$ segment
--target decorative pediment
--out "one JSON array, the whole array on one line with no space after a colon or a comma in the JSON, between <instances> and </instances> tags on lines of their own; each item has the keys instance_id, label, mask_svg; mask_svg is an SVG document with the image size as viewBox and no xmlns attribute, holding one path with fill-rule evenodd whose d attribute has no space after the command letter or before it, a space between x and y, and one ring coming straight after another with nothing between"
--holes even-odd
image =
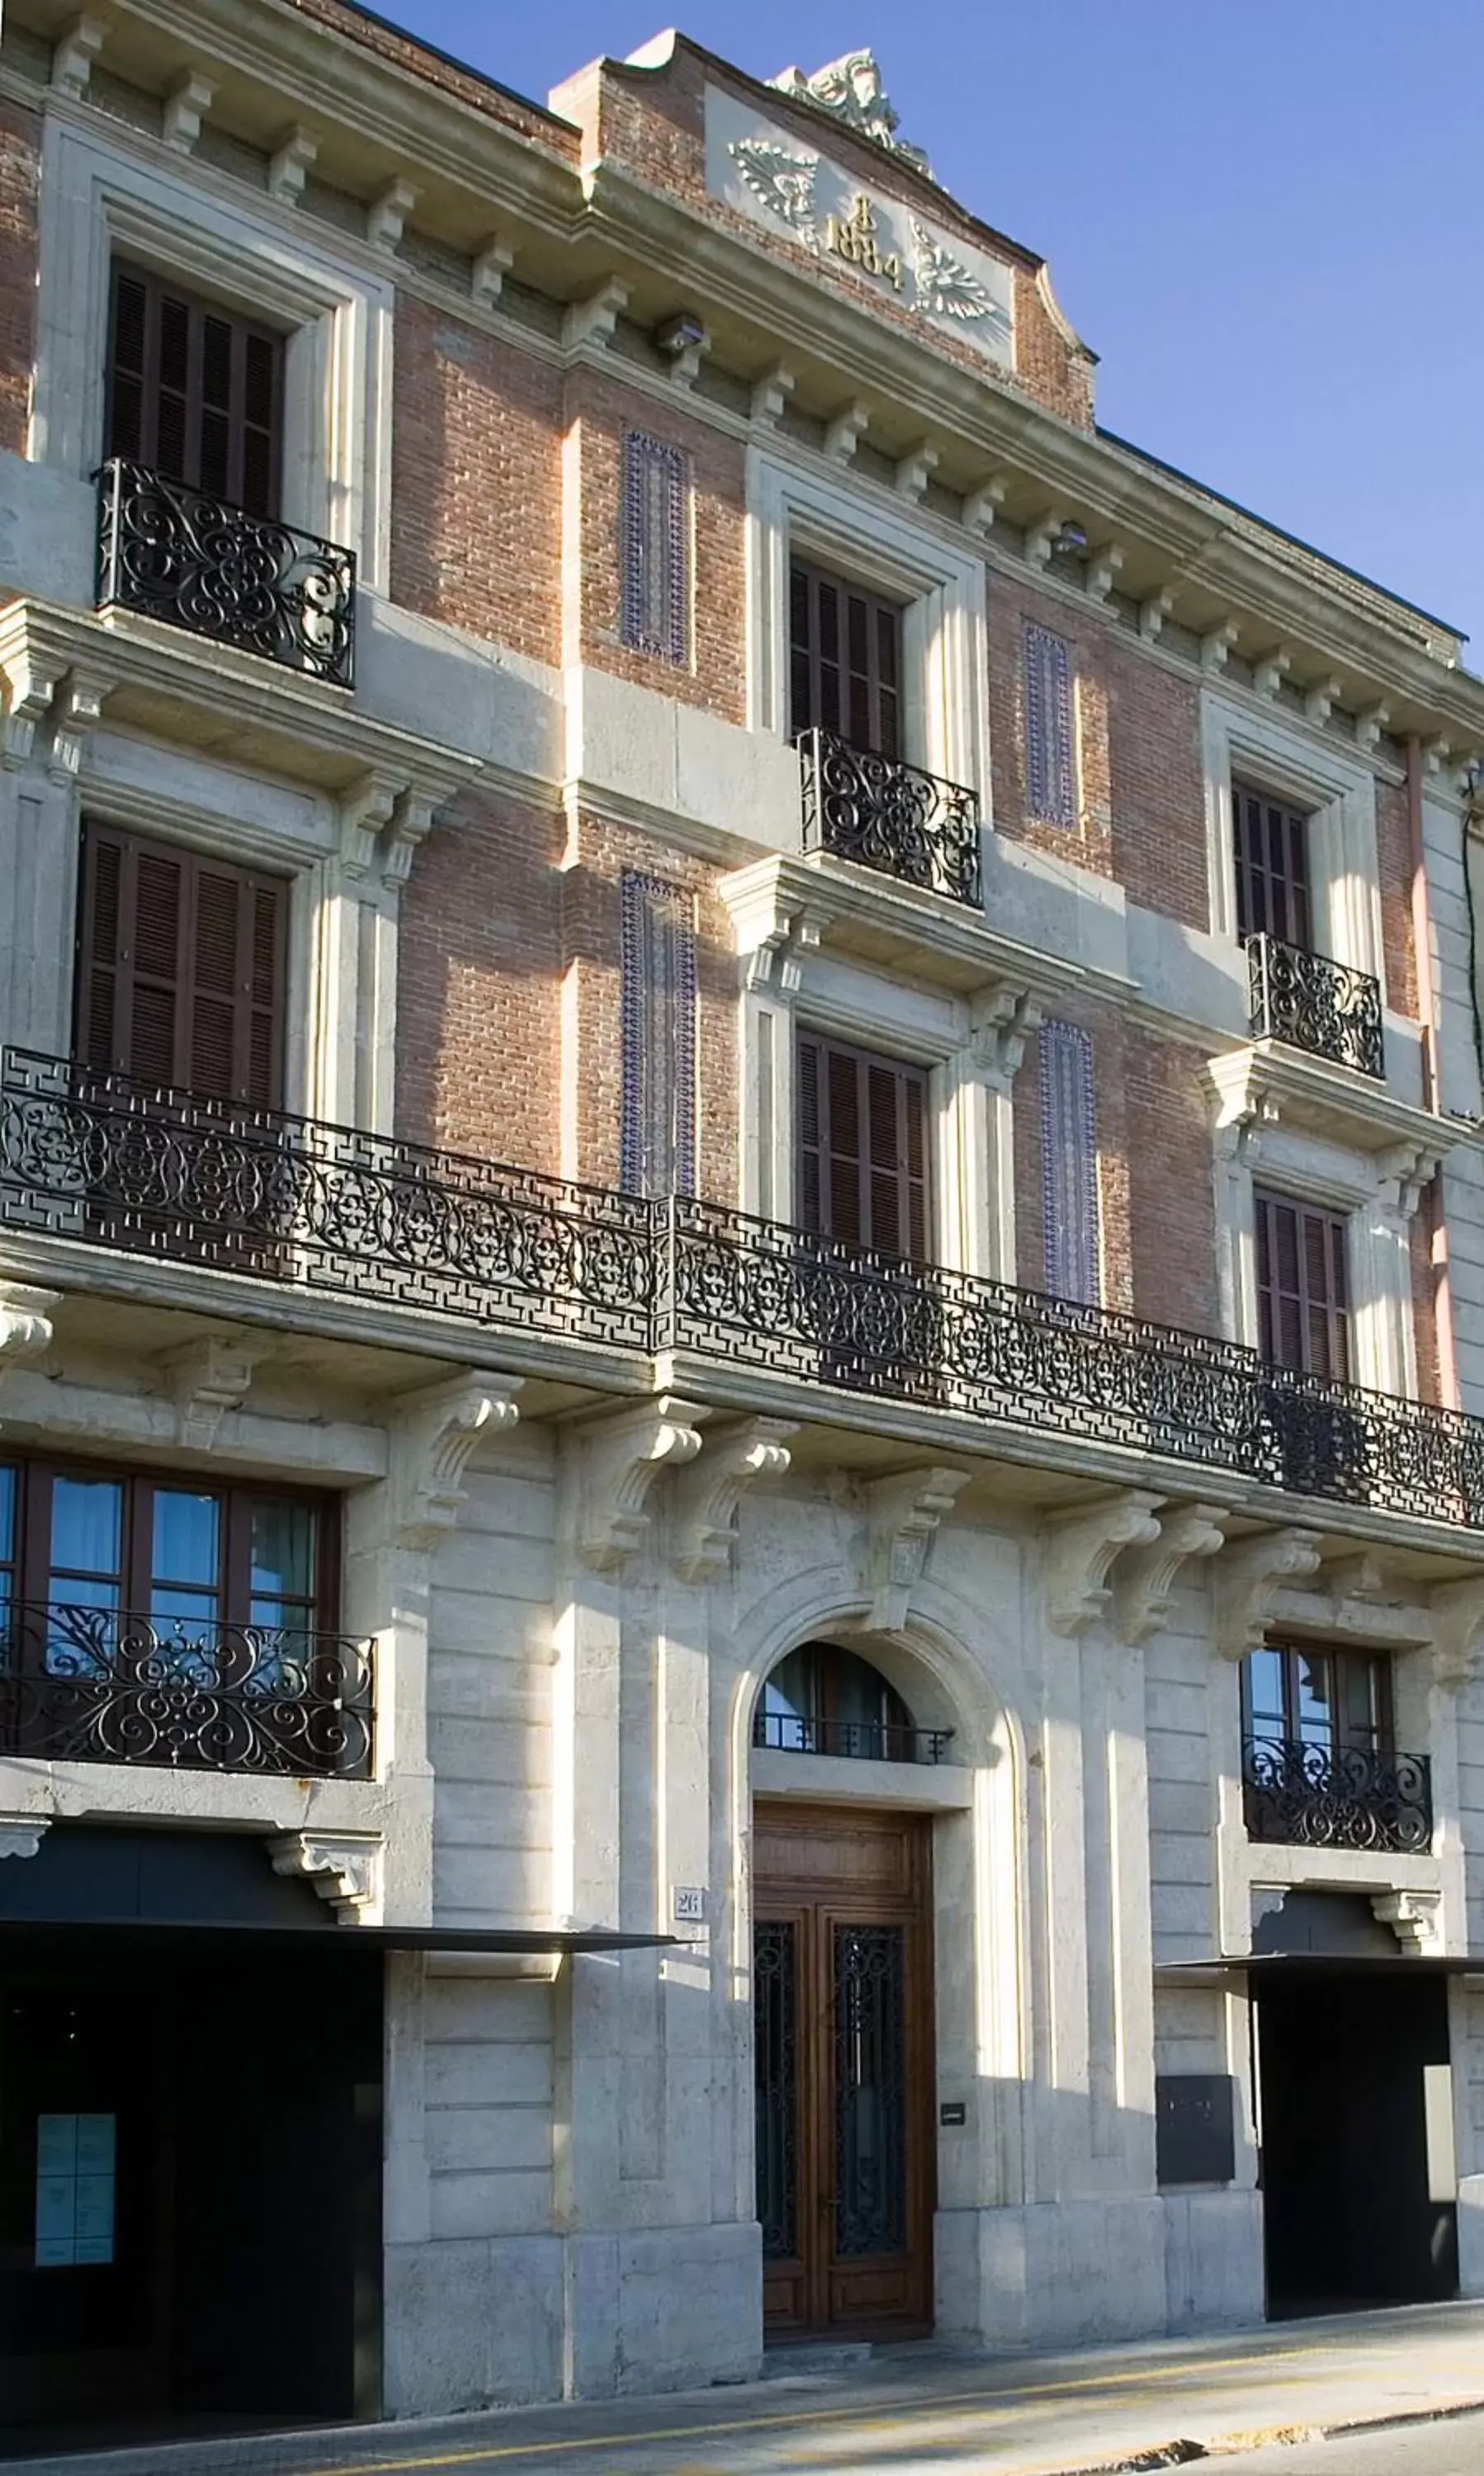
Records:
<instances>
[{"instance_id":1,"label":"decorative pediment","mask_svg":"<svg viewBox=\"0 0 1484 2476\"><path fill-rule=\"evenodd\" d=\"M939 1467L906 1473L866 1482L862 1491L868 1513L866 1580L871 1605L866 1622L874 1631L896 1632L905 1624L913 1592L922 1578L931 1539L974 1473L965 1468Z\"/></svg>"},{"instance_id":2,"label":"decorative pediment","mask_svg":"<svg viewBox=\"0 0 1484 2476\"><path fill-rule=\"evenodd\" d=\"M1057 1631L1076 1635L1106 1614L1113 1597L1110 1576L1115 1560L1125 1548L1151 1548L1160 1537L1159 1496L1130 1489L1087 1507L1073 1508L1052 1516L1048 1523L1046 1579L1048 1616Z\"/></svg>"},{"instance_id":3,"label":"decorative pediment","mask_svg":"<svg viewBox=\"0 0 1484 2476\"><path fill-rule=\"evenodd\" d=\"M677 1471L674 1485L674 1563L684 1579L706 1580L725 1569L730 1555L737 1508L744 1494L761 1479L783 1477L790 1466L789 1439L798 1431L796 1424L759 1417L717 1434L708 1433L699 1457Z\"/></svg>"}]
</instances>

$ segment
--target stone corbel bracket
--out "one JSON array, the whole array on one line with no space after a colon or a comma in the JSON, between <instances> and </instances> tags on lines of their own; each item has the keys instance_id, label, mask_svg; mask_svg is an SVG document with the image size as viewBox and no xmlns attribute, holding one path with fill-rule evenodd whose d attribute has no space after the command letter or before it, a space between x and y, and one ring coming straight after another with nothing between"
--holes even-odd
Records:
<instances>
[{"instance_id":1,"label":"stone corbel bracket","mask_svg":"<svg viewBox=\"0 0 1484 2476\"><path fill-rule=\"evenodd\" d=\"M103 47L110 29L107 17L90 12L80 15L60 35L52 53L51 87L77 103L87 98L92 65Z\"/></svg>"},{"instance_id":2,"label":"stone corbel bracket","mask_svg":"<svg viewBox=\"0 0 1484 2476\"><path fill-rule=\"evenodd\" d=\"M1237 1662L1259 1643L1272 1618L1274 1597L1286 1584L1301 1584L1318 1571L1322 1544L1317 1534L1291 1528L1263 1534L1225 1549L1215 1570L1215 1635L1220 1655Z\"/></svg>"},{"instance_id":3,"label":"stone corbel bracket","mask_svg":"<svg viewBox=\"0 0 1484 2476\"><path fill-rule=\"evenodd\" d=\"M1114 1597L1117 1629L1122 1639L1131 1646L1143 1645L1167 1622L1181 1572L1189 1560L1213 1556L1224 1546L1226 1513L1221 1508L1203 1503L1166 1509L1158 1515L1158 1537L1150 1544L1127 1548L1119 1559L1115 1576Z\"/></svg>"},{"instance_id":4,"label":"stone corbel bracket","mask_svg":"<svg viewBox=\"0 0 1484 2476\"><path fill-rule=\"evenodd\" d=\"M857 445L869 427L869 413L859 402L852 402L838 412L826 426L822 443L823 453L829 460L847 466L853 463Z\"/></svg>"},{"instance_id":5,"label":"stone corbel bracket","mask_svg":"<svg viewBox=\"0 0 1484 2476\"><path fill-rule=\"evenodd\" d=\"M1002 984L971 1003L972 1037L976 1060L981 1072L1006 1090L1020 1070L1027 1043L1040 1028L1044 1010L1040 1001L1026 992Z\"/></svg>"},{"instance_id":6,"label":"stone corbel bracket","mask_svg":"<svg viewBox=\"0 0 1484 2476\"><path fill-rule=\"evenodd\" d=\"M1435 1682L1447 1689L1462 1686L1479 1672L1484 1646L1484 1576L1475 1576L1435 1588L1428 1596L1433 1623L1432 1670Z\"/></svg>"},{"instance_id":7,"label":"stone corbel bracket","mask_svg":"<svg viewBox=\"0 0 1484 2476\"><path fill-rule=\"evenodd\" d=\"M1074 1637L1106 1614L1113 1597L1110 1575L1115 1561L1125 1548L1152 1548L1161 1534L1157 1514L1163 1498L1143 1491L1128 1490L1087 1507L1075 1507L1052 1516L1048 1524L1046 1581L1048 1616L1054 1629Z\"/></svg>"},{"instance_id":8,"label":"stone corbel bracket","mask_svg":"<svg viewBox=\"0 0 1484 2476\"><path fill-rule=\"evenodd\" d=\"M1377 1920L1390 1926L1404 1951L1414 1954L1441 1952L1443 1945L1442 1892L1434 1889L1412 1889L1372 1894L1371 1905Z\"/></svg>"},{"instance_id":9,"label":"stone corbel bracket","mask_svg":"<svg viewBox=\"0 0 1484 2476\"><path fill-rule=\"evenodd\" d=\"M899 495L913 505L919 503L924 496L928 483L940 460L940 452L925 439L898 460L894 470L894 486Z\"/></svg>"},{"instance_id":10,"label":"stone corbel bracket","mask_svg":"<svg viewBox=\"0 0 1484 2476\"><path fill-rule=\"evenodd\" d=\"M612 340L618 318L629 302L631 286L613 276L606 280L591 293L569 307L563 318L562 340L566 351L573 352L585 345L606 347Z\"/></svg>"},{"instance_id":11,"label":"stone corbel bracket","mask_svg":"<svg viewBox=\"0 0 1484 2476\"><path fill-rule=\"evenodd\" d=\"M1109 541L1101 545L1090 554L1085 582L1085 589L1090 599L1100 604L1109 600L1117 576L1125 564L1125 552L1117 542Z\"/></svg>"},{"instance_id":12,"label":"stone corbel bracket","mask_svg":"<svg viewBox=\"0 0 1484 2476\"><path fill-rule=\"evenodd\" d=\"M1003 474L995 473L967 494L963 503L962 521L969 531L983 535L992 531L1008 490L1008 480Z\"/></svg>"},{"instance_id":13,"label":"stone corbel bracket","mask_svg":"<svg viewBox=\"0 0 1484 2476\"><path fill-rule=\"evenodd\" d=\"M418 187L404 177L398 176L367 206L365 238L372 247L394 254L401 242L407 221L420 194Z\"/></svg>"},{"instance_id":14,"label":"stone corbel bracket","mask_svg":"<svg viewBox=\"0 0 1484 2476\"><path fill-rule=\"evenodd\" d=\"M307 128L296 124L286 134L270 159L267 177L268 193L279 202L295 208L301 200L307 178L318 153L318 140Z\"/></svg>"},{"instance_id":15,"label":"stone corbel bracket","mask_svg":"<svg viewBox=\"0 0 1484 2476\"><path fill-rule=\"evenodd\" d=\"M576 1441L581 1456L577 1545L583 1561L598 1572L617 1572L642 1544L649 1528L648 1496L661 1469L684 1467L702 1451L701 1425L710 1414L708 1407L662 1395L636 1407L581 1428Z\"/></svg>"},{"instance_id":16,"label":"stone corbel bracket","mask_svg":"<svg viewBox=\"0 0 1484 2476\"><path fill-rule=\"evenodd\" d=\"M481 1371L400 1397L394 1406L389 1442L389 1476L392 1492L394 1533L399 1547L430 1551L456 1524L464 1499L464 1472L480 1441L512 1429L518 1422L519 1378Z\"/></svg>"},{"instance_id":17,"label":"stone corbel bracket","mask_svg":"<svg viewBox=\"0 0 1484 2476\"><path fill-rule=\"evenodd\" d=\"M0 1280L0 1361L15 1364L40 1357L54 1338L54 1313L61 1301L61 1294L12 1281Z\"/></svg>"},{"instance_id":18,"label":"stone corbel bracket","mask_svg":"<svg viewBox=\"0 0 1484 2476\"><path fill-rule=\"evenodd\" d=\"M931 1540L974 1473L968 1468L937 1467L867 1481L861 1490L867 1512L866 1582L870 1602L866 1622L873 1631L900 1632L906 1622L913 1593L922 1579Z\"/></svg>"},{"instance_id":19,"label":"stone corbel bracket","mask_svg":"<svg viewBox=\"0 0 1484 2476\"><path fill-rule=\"evenodd\" d=\"M233 1338L209 1337L164 1354L161 1361L177 1412L179 1444L196 1452L210 1453L226 1413L239 1409L250 1389L254 1368L266 1344Z\"/></svg>"},{"instance_id":20,"label":"stone corbel bracket","mask_svg":"<svg viewBox=\"0 0 1484 2476\"><path fill-rule=\"evenodd\" d=\"M0 1861L12 1858L27 1859L37 1855L42 1838L50 1825L51 1817L43 1814L29 1814L13 1810L0 1813Z\"/></svg>"},{"instance_id":21,"label":"stone corbel bracket","mask_svg":"<svg viewBox=\"0 0 1484 2476\"><path fill-rule=\"evenodd\" d=\"M514 262L515 253L512 245L497 235L492 235L475 255L471 266L470 286L473 299L482 307L493 308L500 300L506 276Z\"/></svg>"},{"instance_id":22,"label":"stone corbel bracket","mask_svg":"<svg viewBox=\"0 0 1484 2476\"><path fill-rule=\"evenodd\" d=\"M371 1922L381 1906L383 1843L379 1833L320 1833L305 1830L280 1833L267 1843L274 1873L308 1880L343 1923Z\"/></svg>"},{"instance_id":23,"label":"stone corbel bracket","mask_svg":"<svg viewBox=\"0 0 1484 2476\"><path fill-rule=\"evenodd\" d=\"M795 372L785 363L780 361L762 374L754 384L750 399L750 418L755 425L770 429L778 427L796 384Z\"/></svg>"},{"instance_id":24,"label":"stone corbel bracket","mask_svg":"<svg viewBox=\"0 0 1484 2476\"><path fill-rule=\"evenodd\" d=\"M216 91L216 81L198 70L192 69L186 72L165 99L162 114L161 136L166 147L181 155L189 156L198 142L204 117L209 112Z\"/></svg>"},{"instance_id":25,"label":"stone corbel bracket","mask_svg":"<svg viewBox=\"0 0 1484 2476\"><path fill-rule=\"evenodd\" d=\"M683 1579L700 1582L713 1577L728 1567L734 1534L735 1516L743 1495L761 1480L783 1478L792 1462L787 1441L797 1432L797 1424L759 1418L707 1438L698 1458L677 1471L673 1485L673 1563Z\"/></svg>"}]
</instances>

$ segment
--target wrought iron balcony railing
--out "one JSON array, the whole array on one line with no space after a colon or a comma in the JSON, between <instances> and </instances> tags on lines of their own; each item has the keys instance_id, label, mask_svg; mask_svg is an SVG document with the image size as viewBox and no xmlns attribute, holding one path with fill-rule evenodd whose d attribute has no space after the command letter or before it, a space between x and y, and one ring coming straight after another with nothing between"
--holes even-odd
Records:
<instances>
[{"instance_id":1,"label":"wrought iron balcony railing","mask_svg":"<svg viewBox=\"0 0 1484 2476\"><path fill-rule=\"evenodd\" d=\"M374 1725L373 1646L368 1642L272 1626L237 1626L152 1618L87 1605L26 1602L8 1610L0 1657L0 1751L32 1758L293 1776L364 1777L372 1768Z\"/></svg>"},{"instance_id":2,"label":"wrought iron balcony railing","mask_svg":"<svg viewBox=\"0 0 1484 2476\"><path fill-rule=\"evenodd\" d=\"M672 1350L853 1394L956 1412L1007 1428L1141 1449L1305 1496L1484 1530L1484 1421L1275 1367L1233 1343L865 1250L689 1198L651 1202L294 1116L218 1102L12 1049L0 1063L0 1226L268 1281L645 1354Z\"/></svg>"},{"instance_id":3,"label":"wrought iron balcony railing","mask_svg":"<svg viewBox=\"0 0 1484 2476\"><path fill-rule=\"evenodd\" d=\"M353 684L357 559L351 551L280 522L247 512L124 458L112 458L100 469L98 607L121 606L340 686Z\"/></svg>"},{"instance_id":4,"label":"wrought iron balcony railing","mask_svg":"<svg viewBox=\"0 0 1484 2476\"><path fill-rule=\"evenodd\" d=\"M934 777L899 760L856 750L831 732L816 729L800 735L804 849L820 849L975 908L982 907L977 798L973 790Z\"/></svg>"},{"instance_id":5,"label":"wrought iron balcony railing","mask_svg":"<svg viewBox=\"0 0 1484 2476\"><path fill-rule=\"evenodd\" d=\"M753 1743L755 1747L797 1753L903 1763L940 1763L946 1759L953 1731L922 1729L908 1725L770 1713L760 1709L754 1715Z\"/></svg>"},{"instance_id":6,"label":"wrought iron balcony railing","mask_svg":"<svg viewBox=\"0 0 1484 2476\"><path fill-rule=\"evenodd\" d=\"M292 1115L210 1100L79 1065L10 1051L0 1071L0 1217L6 1224L124 1250L451 1315L644 1349L650 1344L655 1270L652 1206L645 1202Z\"/></svg>"},{"instance_id":7,"label":"wrought iron balcony railing","mask_svg":"<svg viewBox=\"0 0 1484 2476\"><path fill-rule=\"evenodd\" d=\"M1433 1824L1430 1764L1426 1756L1380 1753L1363 1748L1249 1738L1244 1744L1244 1797L1247 1830L1250 1839L1271 1844L1424 1854L1430 1847Z\"/></svg>"},{"instance_id":8,"label":"wrought iron balcony railing","mask_svg":"<svg viewBox=\"0 0 1484 2476\"><path fill-rule=\"evenodd\" d=\"M1376 1078L1384 1078L1385 1065L1379 983L1373 976L1288 944L1263 931L1247 939L1251 1028L1252 1037L1277 1039Z\"/></svg>"}]
</instances>

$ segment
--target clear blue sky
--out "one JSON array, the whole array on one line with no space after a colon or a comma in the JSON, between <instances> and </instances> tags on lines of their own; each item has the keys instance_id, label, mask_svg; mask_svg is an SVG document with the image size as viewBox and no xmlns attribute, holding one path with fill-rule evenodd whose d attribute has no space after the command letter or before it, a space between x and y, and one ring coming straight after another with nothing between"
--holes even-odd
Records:
<instances>
[{"instance_id":1,"label":"clear blue sky","mask_svg":"<svg viewBox=\"0 0 1484 2476\"><path fill-rule=\"evenodd\" d=\"M1476 125L1484 76L1482 0L1056 0L985 7L982 0L690 0L681 30L755 75L820 63L860 44L876 50L905 135L928 149L939 178L967 207L1046 257L1064 310L1101 358L1098 405L1101 422L1467 631L1470 667L1484 671L1484 260ZM666 0L577 0L515 8L460 0L381 0L384 14L534 99L601 52L621 57L662 28Z\"/></svg>"}]
</instances>

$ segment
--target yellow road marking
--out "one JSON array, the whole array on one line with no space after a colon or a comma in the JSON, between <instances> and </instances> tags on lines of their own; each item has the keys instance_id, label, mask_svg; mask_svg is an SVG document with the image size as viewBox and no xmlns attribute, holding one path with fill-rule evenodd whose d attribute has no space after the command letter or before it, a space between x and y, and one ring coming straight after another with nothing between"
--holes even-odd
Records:
<instances>
[{"instance_id":1,"label":"yellow road marking","mask_svg":"<svg viewBox=\"0 0 1484 2476\"><path fill-rule=\"evenodd\" d=\"M798 2411L637 2431L489 2445L422 2456L367 2462L326 2464L305 2476L416 2476L418 2471L493 2464L498 2462L609 2449L624 2450L687 2439L726 2439L729 2436L804 2425L865 2423L885 2431L921 2413L907 2405L884 2421L877 2411L857 2406ZM1236 2368L1259 2370L1271 2365L1325 2356L1324 2348L1297 2348L1249 2356L1160 2365L1045 2385L957 2393L943 2402L944 2411L1068 2396L1098 2389L1169 2384L1183 2375L1203 2377Z\"/></svg>"}]
</instances>

